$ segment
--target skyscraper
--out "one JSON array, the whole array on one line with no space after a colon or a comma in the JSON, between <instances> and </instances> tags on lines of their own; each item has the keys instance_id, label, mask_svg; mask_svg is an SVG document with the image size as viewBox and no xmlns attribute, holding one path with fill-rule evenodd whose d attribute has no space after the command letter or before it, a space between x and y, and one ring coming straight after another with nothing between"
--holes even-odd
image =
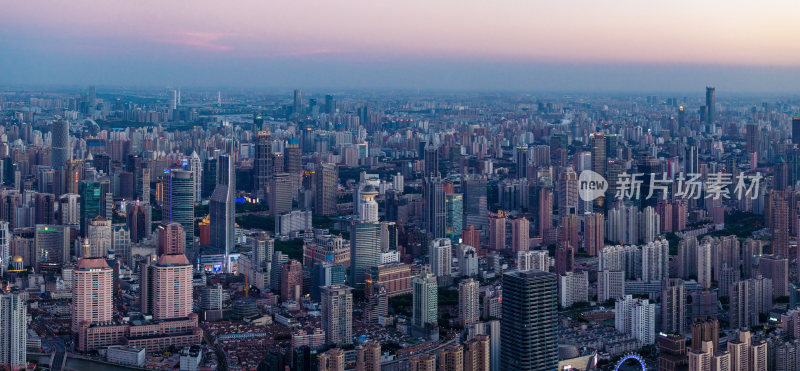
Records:
<instances>
[{"instance_id":1,"label":"skyscraper","mask_svg":"<svg viewBox=\"0 0 800 371\"><path fill-rule=\"evenodd\" d=\"M653 344L655 340L655 304L646 299L641 299L633 298L630 294L617 300L615 304L615 327L619 332L631 335L643 344L648 345Z\"/></svg>"},{"instance_id":2,"label":"skyscraper","mask_svg":"<svg viewBox=\"0 0 800 371\"><path fill-rule=\"evenodd\" d=\"M6 365L10 366L12 370L24 368L27 364L26 356L27 338L27 293L10 293L0 295L0 324L2 324L2 331L0 331L0 365Z\"/></svg>"},{"instance_id":3,"label":"skyscraper","mask_svg":"<svg viewBox=\"0 0 800 371\"><path fill-rule=\"evenodd\" d=\"M87 237L92 250L91 256L98 257L102 257L107 255L108 251L112 249L111 228L111 221L106 219L101 216L98 216L89 221L88 228Z\"/></svg>"},{"instance_id":4,"label":"skyscraper","mask_svg":"<svg viewBox=\"0 0 800 371\"><path fill-rule=\"evenodd\" d=\"M459 237L464 226L463 221L464 210L463 207L463 194L449 193L445 195L446 213L446 220L445 235L455 243L459 242Z\"/></svg>"},{"instance_id":5,"label":"skyscraper","mask_svg":"<svg viewBox=\"0 0 800 371\"><path fill-rule=\"evenodd\" d=\"M490 250L502 250L506 248L506 225L507 217L503 211L498 211L498 214L490 214L489 219L489 241L488 246Z\"/></svg>"},{"instance_id":6,"label":"skyscraper","mask_svg":"<svg viewBox=\"0 0 800 371\"><path fill-rule=\"evenodd\" d=\"M557 323L557 284L555 275L541 271L511 272L503 274L503 296L501 330L501 370L535 370L548 371L556 369L558 364Z\"/></svg>"},{"instance_id":7,"label":"skyscraper","mask_svg":"<svg viewBox=\"0 0 800 371\"><path fill-rule=\"evenodd\" d=\"M100 182L94 181L82 181L80 184L80 213L81 217L80 222L80 226L81 236L87 236L87 225L90 220L101 215L101 187Z\"/></svg>"},{"instance_id":8,"label":"skyscraper","mask_svg":"<svg viewBox=\"0 0 800 371\"><path fill-rule=\"evenodd\" d=\"M379 214L378 205L375 199L378 195L378 191L373 185L368 185L359 192L361 198L358 203L358 213L359 217L362 222L379 222Z\"/></svg>"},{"instance_id":9,"label":"skyscraper","mask_svg":"<svg viewBox=\"0 0 800 371\"><path fill-rule=\"evenodd\" d=\"M367 269L381 264L381 226L379 223L367 222L352 222L350 233L351 240L350 245L351 249L350 258L350 282L351 286L359 285L364 283L365 275Z\"/></svg>"},{"instance_id":10,"label":"skyscraper","mask_svg":"<svg viewBox=\"0 0 800 371\"><path fill-rule=\"evenodd\" d=\"M794 117L792 120L792 143L795 144L800 144L800 117Z\"/></svg>"},{"instance_id":11,"label":"skyscraper","mask_svg":"<svg viewBox=\"0 0 800 371\"><path fill-rule=\"evenodd\" d=\"M275 173L271 178L270 184L269 203L270 211L273 217L276 218L280 215L292 210L293 190L294 183L289 173Z\"/></svg>"},{"instance_id":12,"label":"skyscraper","mask_svg":"<svg viewBox=\"0 0 800 371\"><path fill-rule=\"evenodd\" d=\"M769 194L769 221L772 232L772 243L773 255L781 257L789 257L789 208L786 191L778 190L771 190Z\"/></svg>"},{"instance_id":13,"label":"skyscraper","mask_svg":"<svg viewBox=\"0 0 800 371\"><path fill-rule=\"evenodd\" d=\"M412 326L419 328L424 328L428 325L436 326L438 323L438 291L436 278L433 274L428 273L412 278L412 297L413 301L412 318Z\"/></svg>"},{"instance_id":14,"label":"skyscraper","mask_svg":"<svg viewBox=\"0 0 800 371\"><path fill-rule=\"evenodd\" d=\"M605 134L601 132L597 132L590 135L591 159L592 163L591 170L601 175L601 176L606 177L607 162L606 149L606 141ZM596 199L595 204L599 206L602 206L604 202L604 197L600 197ZM615 184L615 182L611 181L610 182Z\"/></svg>"},{"instance_id":15,"label":"skyscraper","mask_svg":"<svg viewBox=\"0 0 800 371\"><path fill-rule=\"evenodd\" d=\"M0 276L4 277L7 271L10 267L12 258L10 248L11 235L9 229L9 223L0 220Z\"/></svg>"},{"instance_id":16,"label":"skyscraper","mask_svg":"<svg viewBox=\"0 0 800 371\"><path fill-rule=\"evenodd\" d=\"M452 249L451 240L444 238L438 238L431 241L428 251L429 257L429 262L431 267L431 271L441 283L446 283L452 272Z\"/></svg>"},{"instance_id":17,"label":"skyscraper","mask_svg":"<svg viewBox=\"0 0 800 371\"><path fill-rule=\"evenodd\" d=\"M568 166L558 174L558 214L560 218L571 214L576 214L578 211L578 176L571 166Z\"/></svg>"},{"instance_id":18,"label":"skyscraper","mask_svg":"<svg viewBox=\"0 0 800 371\"><path fill-rule=\"evenodd\" d=\"M538 225L539 237L546 238L552 228L553 202L551 189L542 187L539 191L538 199L539 203L538 208Z\"/></svg>"},{"instance_id":19,"label":"skyscraper","mask_svg":"<svg viewBox=\"0 0 800 371\"><path fill-rule=\"evenodd\" d=\"M424 150L424 158L425 162L424 175L426 177L439 177L440 174L439 169L439 154L438 147L431 145L427 145Z\"/></svg>"},{"instance_id":20,"label":"skyscraper","mask_svg":"<svg viewBox=\"0 0 800 371\"><path fill-rule=\"evenodd\" d=\"M427 232L431 233L434 238L440 238L445 237L446 221L446 214L445 199L444 184L441 178L435 177L428 177L423 180L423 186L424 226Z\"/></svg>"},{"instance_id":21,"label":"skyscraper","mask_svg":"<svg viewBox=\"0 0 800 371\"><path fill-rule=\"evenodd\" d=\"M189 159L189 167L193 174L193 180L195 192L195 202L202 202L202 179L203 181L202 172L203 168L201 159L200 158L196 151L193 151Z\"/></svg>"},{"instance_id":22,"label":"skyscraper","mask_svg":"<svg viewBox=\"0 0 800 371\"><path fill-rule=\"evenodd\" d=\"M315 177L315 201L314 199L315 209L314 214L324 216L335 215L337 212L338 186L338 173L336 165L332 163L320 163L316 170Z\"/></svg>"},{"instance_id":23,"label":"skyscraper","mask_svg":"<svg viewBox=\"0 0 800 371\"><path fill-rule=\"evenodd\" d=\"M519 146L515 148L514 158L516 166L516 172L517 178L521 179L528 178L528 166L530 162L530 154L529 150L527 146Z\"/></svg>"},{"instance_id":24,"label":"skyscraper","mask_svg":"<svg viewBox=\"0 0 800 371\"><path fill-rule=\"evenodd\" d=\"M344 285L334 285L322 287L321 313L322 323L322 327L326 335L326 343L335 345L352 343L352 311L353 307L352 288Z\"/></svg>"},{"instance_id":25,"label":"skyscraper","mask_svg":"<svg viewBox=\"0 0 800 371\"><path fill-rule=\"evenodd\" d=\"M706 120L706 124L713 124L716 118L715 97L715 87L706 87Z\"/></svg>"},{"instance_id":26,"label":"skyscraper","mask_svg":"<svg viewBox=\"0 0 800 371\"><path fill-rule=\"evenodd\" d=\"M67 163L71 158L71 147L69 137L69 129L70 125L68 121L64 120L58 120L52 124L51 135L51 166L55 169L65 169Z\"/></svg>"},{"instance_id":27,"label":"skyscraper","mask_svg":"<svg viewBox=\"0 0 800 371\"><path fill-rule=\"evenodd\" d=\"M530 240L529 233L530 225L527 218L523 216L511 220L512 234L512 251L514 252L527 251L530 247Z\"/></svg>"},{"instance_id":28,"label":"skyscraper","mask_svg":"<svg viewBox=\"0 0 800 371\"><path fill-rule=\"evenodd\" d=\"M223 250L226 257L225 261L227 262L227 255L235 248L235 213L236 193L235 173L233 159L229 154L222 154L218 156L217 165L217 183L214 191L209 201L210 233L210 241L212 245ZM228 266L225 270L229 270Z\"/></svg>"},{"instance_id":29,"label":"skyscraper","mask_svg":"<svg viewBox=\"0 0 800 371\"><path fill-rule=\"evenodd\" d=\"M88 240L84 239L83 248L83 257L78 260L77 266L73 273L72 298L72 329L75 334L92 324L108 322L112 320L113 272L104 257L92 257Z\"/></svg>"},{"instance_id":30,"label":"skyscraper","mask_svg":"<svg viewBox=\"0 0 800 371\"><path fill-rule=\"evenodd\" d=\"M665 279L663 284L662 293L661 316L661 331L669 333L681 333L685 330L686 304L686 291L682 280L678 279Z\"/></svg>"},{"instance_id":31,"label":"skyscraper","mask_svg":"<svg viewBox=\"0 0 800 371\"><path fill-rule=\"evenodd\" d=\"M165 219L172 222L177 222L183 227L186 238L185 248L191 251L194 249L194 185L191 171L179 169L167 170L170 175L168 179L169 185L167 190L166 211Z\"/></svg>"},{"instance_id":32,"label":"skyscraper","mask_svg":"<svg viewBox=\"0 0 800 371\"><path fill-rule=\"evenodd\" d=\"M480 317L479 282L471 278L469 278L459 282L458 288L459 298L458 310L459 316L459 323L462 327L479 321Z\"/></svg>"},{"instance_id":33,"label":"skyscraper","mask_svg":"<svg viewBox=\"0 0 800 371\"><path fill-rule=\"evenodd\" d=\"M192 266L182 251L180 253L170 254L162 254L158 259L153 271L153 319L170 319L187 317L192 311Z\"/></svg>"},{"instance_id":34,"label":"skyscraper","mask_svg":"<svg viewBox=\"0 0 800 371\"><path fill-rule=\"evenodd\" d=\"M294 97L293 104L293 112L297 114L301 114L305 113L304 111L304 107L302 98L302 94L300 90L296 89L293 96Z\"/></svg>"},{"instance_id":35,"label":"skyscraper","mask_svg":"<svg viewBox=\"0 0 800 371\"><path fill-rule=\"evenodd\" d=\"M171 254L185 254L185 236L183 228L179 223L167 222L159 225L157 230L158 236L158 248L157 253L158 255Z\"/></svg>"},{"instance_id":36,"label":"skyscraper","mask_svg":"<svg viewBox=\"0 0 800 371\"><path fill-rule=\"evenodd\" d=\"M490 339L489 335L477 335L464 343L464 371L491 371Z\"/></svg>"}]
</instances>

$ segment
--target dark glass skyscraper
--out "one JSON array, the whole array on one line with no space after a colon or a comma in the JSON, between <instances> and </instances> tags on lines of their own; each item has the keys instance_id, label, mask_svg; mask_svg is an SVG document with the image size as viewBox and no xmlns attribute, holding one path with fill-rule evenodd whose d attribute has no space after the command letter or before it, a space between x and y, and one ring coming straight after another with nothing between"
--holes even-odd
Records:
<instances>
[{"instance_id":1,"label":"dark glass skyscraper","mask_svg":"<svg viewBox=\"0 0 800 371\"><path fill-rule=\"evenodd\" d=\"M217 184L209 202L210 230L210 239L211 244L219 248L224 249L226 256L235 246L235 227L234 223L235 213L235 174L233 160L228 154L222 154L218 157L217 168Z\"/></svg>"},{"instance_id":2,"label":"dark glass skyscraper","mask_svg":"<svg viewBox=\"0 0 800 371\"><path fill-rule=\"evenodd\" d=\"M84 181L80 183L80 213L81 217L80 224L80 231L82 236L86 236L87 230L87 221L101 215L101 203L102 199L101 194L101 187L100 182L92 181Z\"/></svg>"},{"instance_id":3,"label":"dark glass skyscraper","mask_svg":"<svg viewBox=\"0 0 800 371\"><path fill-rule=\"evenodd\" d=\"M179 223L184 229L186 240L185 247L188 253L194 246L194 191L193 176L191 171L179 169L170 170L167 206L167 214L165 216L168 221Z\"/></svg>"},{"instance_id":4,"label":"dark glass skyscraper","mask_svg":"<svg viewBox=\"0 0 800 371\"><path fill-rule=\"evenodd\" d=\"M424 226L426 230L432 234L434 238L441 238L445 237L446 225L446 215L444 184L441 178L436 177L432 178L425 178L423 185L424 217Z\"/></svg>"},{"instance_id":5,"label":"dark glass skyscraper","mask_svg":"<svg viewBox=\"0 0 800 371\"><path fill-rule=\"evenodd\" d=\"M707 109L706 116L706 122L709 124L713 124L715 117L715 87L706 87L706 111Z\"/></svg>"},{"instance_id":6,"label":"dark glass skyscraper","mask_svg":"<svg viewBox=\"0 0 800 371\"><path fill-rule=\"evenodd\" d=\"M558 362L557 325L557 280L554 274L536 270L522 272L514 271L503 275L503 298L501 328L501 370L530 371L549 371L557 369Z\"/></svg>"},{"instance_id":7,"label":"dark glass skyscraper","mask_svg":"<svg viewBox=\"0 0 800 371\"><path fill-rule=\"evenodd\" d=\"M68 121L64 120L58 120L52 124L51 135L51 143L52 147L51 152L51 164L54 169L63 169L70 158L69 129L70 125Z\"/></svg>"}]
</instances>

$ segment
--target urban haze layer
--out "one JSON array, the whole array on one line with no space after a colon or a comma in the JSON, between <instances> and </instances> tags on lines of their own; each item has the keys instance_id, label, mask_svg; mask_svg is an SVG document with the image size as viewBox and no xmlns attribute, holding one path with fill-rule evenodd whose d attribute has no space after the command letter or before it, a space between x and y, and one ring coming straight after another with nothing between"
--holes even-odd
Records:
<instances>
[{"instance_id":1,"label":"urban haze layer","mask_svg":"<svg viewBox=\"0 0 800 371\"><path fill-rule=\"evenodd\" d=\"M0 364L12 369L123 370L135 369L340 371L647 370L729 371L800 370L800 280L797 267L800 197L800 99L739 95L701 85L687 94L434 93L430 92L145 88L4 89L0 96Z\"/></svg>"}]
</instances>

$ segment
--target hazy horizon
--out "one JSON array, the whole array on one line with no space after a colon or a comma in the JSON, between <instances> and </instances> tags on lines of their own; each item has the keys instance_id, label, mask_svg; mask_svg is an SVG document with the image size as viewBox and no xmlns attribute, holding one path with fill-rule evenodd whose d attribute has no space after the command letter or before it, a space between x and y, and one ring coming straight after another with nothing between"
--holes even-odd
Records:
<instances>
[{"instance_id":1,"label":"hazy horizon","mask_svg":"<svg viewBox=\"0 0 800 371\"><path fill-rule=\"evenodd\" d=\"M800 45L800 25L792 18L800 9L800 3L783 0L762 4L740 1L645 3L629 0L610 2L567 1L555 3L510 0L501 4L475 0L463 2L447 0L431 3L415 0L392 4L353 0L327 3L242 1L232 4L208 1L136 2L81 0L70 2L36 0L9 4L0 30L0 85L48 85L288 87L350 89L389 89L471 91L489 91L688 92L710 84L722 91L749 93L795 93L800 83Z\"/></svg>"}]
</instances>

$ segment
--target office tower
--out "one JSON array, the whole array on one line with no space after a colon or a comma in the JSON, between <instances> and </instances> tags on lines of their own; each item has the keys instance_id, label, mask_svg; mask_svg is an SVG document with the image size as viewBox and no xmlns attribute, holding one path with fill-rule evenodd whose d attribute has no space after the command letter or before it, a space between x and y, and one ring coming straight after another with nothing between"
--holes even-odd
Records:
<instances>
[{"instance_id":1,"label":"office tower","mask_svg":"<svg viewBox=\"0 0 800 371\"><path fill-rule=\"evenodd\" d=\"M716 118L715 87L706 87L706 120L706 124L713 124Z\"/></svg>"},{"instance_id":2,"label":"office tower","mask_svg":"<svg viewBox=\"0 0 800 371\"><path fill-rule=\"evenodd\" d=\"M89 221L87 236L92 250L91 252L91 256L96 257L102 257L107 255L108 251L112 249L111 228L111 221L106 219L101 216L98 216Z\"/></svg>"},{"instance_id":3,"label":"office tower","mask_svg":"<svg viewBox=\"0 0 800 371\"><path fill-rule=\"evenodd\" d=\"M55 206L56 200L54 195L50 193L37 193L34 195L35 211L35 224L56 224L55 215Z\"/></svg>"},{"instance_id":4,"label":"office tower","mask_svg":"<svg viewBox=\"0 0 800 371\"><path fill-rule=\"evenodd\" d=\"M440 350L438 354L439 364L438 370L443 371L464 371L463 356L463 347L457 344L453 344L445 347L444 349Z\"/></svg>"},{"instance_id":5,"label":"office tower","mask_svg":"<svg viewBox=\"0 0 800 371\"><path fill-rule=\"evenodd\" d=\"M424 156L423 158L425 162L424 173L424 177L428 178L432 178L439 177L440 174L439 169L439 158L438 147L431 145L429 145L424 148Z\"/></svg>"},{"instance_id":6,"label":"office tower","mask_svg":"<svg viewBox=\"0 0 800 371\"><path fill-rule=\"evenodd\" d=\"M441 178L425 178L423 181L423 219L425 230L432 234L433 238L440 238L445 237L446 216L444 184Z\"/></svg>"},{"instance_id":7,"label":"office tower","mask_svg":"<svg viewBox=\"0 0 800 371\"><path fill-rule=\"evenodd\" d=\"M113 225L111 232L111 248L114 253L113 255L130 267L133 266L133 263L130 238L129 232L126 226L122 225Z\"/></svg>"},{"instance_id":8,"label":"office tower","mask_svg":"<svg viewBox=\"0 0 800 371\"><path fill-rule=\"evenodd\" d=\"M794 117L792 120L792 143L795 144L800 144L800 117Z\"/></svg>"},{"instance_id":9,"label":"office tower","mask_svg":"<svg viewBox=\"0 0 800 371\"><path fill-rule=\"evenodd\" d=\"M487 193L487 182L486 177L474 175L466 175L462 177L462 184L464 196L464 221L465 225L473 225L478 229L484 229L488 224ZM472 246L478 247L477 244Z\"/></svg>"},{"instance_id":10,"label":"office tower","mask_svg":"<svg viewBox=\"0 0 800 371\"><path fill-rule=\"evenodd\" d=\"M360 221L377 223L379 220L379 216L378 205L375 199L378 195L378 191L373 185L368 185L359 192L361 199L358 204L358 213Z\"/></svg>"},{"instance_id":11,"label":"office tower","mask_svg":"<svg viewBox=\"0 0 800 371\"><path fill-rule=\"evenodd\" d=\"M350 257L350 282L351 286L360 285L364 283L366 270L370 268L381 264L381 239L381 226L379 223L361 222L352 222L350 230L350 246L351 250Z\"/></svg>"},{"instance_id":12,"label":"office tower","mask_svg":"<svg viewBox=\"0 0 800 371\"><path fill-rule=\"evenodd\" d=\"M715 319L704 317L698 317L693 321L691 328L692 339L691 346L691 350L698 351L702 350L701 344L705 342L711 342L713 351L717 351L719 348L719 322Z\"/></svg>"},{"instance_id":13,"label":"office tower","mask_svg":"<svg viewBox=\"0 0 800 371\"><path fill-rule=\"evenodd\" d=\"M762 256L759 260L759 271L763 277L772 280L773 294L773 299L783 296L789 296L789 264L788 259L772 256Z\"/></svg>"},{"instance_id":14,"label":"office tower","mask_svg":"<svg viewBox=\"0 0 800 371\"><path fill-rule=\"evenodd\" d=\"M11 236L8 223L0 221L0 276L5 277L6 272L10 267L12 256L11 258L10 244Z\"/></svg>"},{"instance_id":15,"label":"office tower","mask_svg":"<svg viewBox=\"0 0 800 371\"><path fill-rule=\"evenodd\" d=\"M169 222L162 223L157 227L158 241L158 249L157 254L160 255L185 254L185 236L183 227L179 223Z\"/></svg>"},{"instance_id":16,"label":"office tower","mask_svg":"<svg viewBox=\"0 0 800 371\"><path fill-rule=\"evenodd\" d=\"M153 293L153 319L170 319L187 317L192 311L193 296L192 291L192 266L182 251L172 254L164 254L160 255L152 271L153 277L152 281Z\"/></svg>"},{"instance_id":17,"label":"office tower","mask_svg":"<svg viewBox=\"0 0 800 371\"><path fill-rule=\"evenodd\" d=\"M607 165L606 146L606 138L604 133L600 132L597 132L590 135L590 141L592 165L591 170L599 174L604 177L606 176ZM604 196L597 199L602 201L596 201L596 205L602 205Z\"/></svg>"},{"instance_id":18,"label":"office tower","mask_svg":"<svg viewBox=\"0 0 800 371\"><path fill-rule=\"evenodd\" d=\"M570 307L576 303L583 303L588 302L588 274L585 272L565 272L565 274L559 276L558 292L559 294L559 304L564 308Z\"/></svg>"},{"instance_id":19,"label":"office tower","mask_svg":"<svg viewBox=\"0 0 800 371\"><path fill-rule=\"evenodd\" d=\"M758 152L759 148L759 128L758 124L752 123L746 125L746 133L745 137L746 141L746 151L749 153L754 153ZM794 124L792 128L793 136L793 142L794 140Z\"/></svg>"},{"instance_id":20,"label":"office tower","mask_svg":"<svg viewBox=\"0 0 800 371\"><path fill-rule=\"evenodd\" d=\"M315 198L314 202L315 206L314 214L321 216L335 215L337 213L338 185L338 173L336 165L331 163L321 163L317 168L315 175Z\"/></svg>"},{"instance_id":21,"label":"office tower","mask_svg":"<svg viewBox=\"0 0 800 371\"><path fill-rule=\"evenodd\" d=\"M185 248L192 252L194 248L194 190L192 172L179 169L173 169L169 171L168 187L165 191L166 195L166 207L164 220L179 223L183 227L186 238Z\"/></svg>"},{"instance_id":22,"label":"office tower","mask_svg":"<svg viewBox=\"0 0 800 371\"><path fill-rule=\"evenodd\" d=\"M322 323L322 327L326 336L326 344L331 344L335 345L352 343L352 319L353 305L352 288L344 285L334 285L322 287L321 313Z\"/></svg>"},{"instance_id":23,"label":"office tower","mask_svg":"<svg viewBox=\"0 0 800 371\"><path fill-rule=\"evenodd\" d=\"M530 246L530 242L529 231L530 227L528 219L522 216L511 220L512 234L512 251L515 252L525 251L529 250Z\"/></svg>"},{"instance_id":24,"label":"office tower","mask_svg":"<svg viewBox=\"0 0 800 371\"><path fill-rule=\"evenodd\" d=\"M72 298L72 330L76 333L92 324L110 322L112 318L113 280L113 272L104 257L92 257L88 240L84 239L83 244L83 257L79 259L76 268L73 273Z\"/></svg>"},{"instance_id":25,"label":"office tower","mask_svg":"<svg viewBox=\"0 0 800 371\"><path fill-rule=\"evenodd\" d=\"M293 301L298 302L303 293L303 269L302 264L298 261L293 259L282 265L281 269L280 292L282 301Z\"/></svg>"},{"instance_id":26,"label":"office tower","mask_svg":"<svg viewBox=\"0 0 800 371\"><path fill-rule=\"evenodd\" d=\"M656 338L656 343L659 350L658 367L658 371L677 371L684 370L688 365L686 343L686 339L683 335L675 334L669 334L659 333Z\"/></svg>"},{"instance_id":27,"label":"office tower","mask_svg":"<svg viewBox=\"0 0 800 371\"><path fill-rule=\"evenodd\" d=\"M272 176L270 182L269 205L271 214L275 218L284 213L291 211L292 207L293 193L293 188L294 184L289 173L277 173Z\"/></svg>"},{"instance_id":28,"label":"office tower","mask_svg":"<svg viewBox=\"0 0 800 371\"><path fill-rule=\"evenodd\" d=\"M461 276L466 276L471 277L477 275L479 271L479 265L477 253L475 247L465 244L461 244L458 248L458 254L459 272Z\"/></svg>"},{"instance_id":29,"label":"office tower","mask_svg":"<svg viewBox=\"0 0 800 371\"><path fill-rule=\"evenodd\" d=\"M411 367L411 371L437 371L436 364L437 359L436 355L428 353L424 353L413 355L410 359Z\"/></svg>"},{"instance_id":30,"label":"office tower","mask_svg":"<svg viewBox=\"0 0 800 371\"><path fill-rule=\"evenodd\" d=\"M59 225L37 225L34 232L34 242L36 255L30 264L39 266L45 264L59 267L64 264L70 261L70 227Z\"/></svg>"},{"instance_id":31,"label":"office tower","mask_svg":"<svg viewBox=\"0 0 800 371\"><path fill-rule=\"evenodd\" d=\"M571 214L576 214L578 211L578 175L570 165L558 174L558 214L560 218Z\"/></svg>"},{"instance_id":32,"label":"office tower","mask_svg":"<svg viewBox=\"0 0 800 371\"><path fill-rule=\"evenodd\" d=\"M254 166L254 184L257 195L263 199L266 195L267 189L269 185L268 183L272 172L269 166L269 158L272 152L271 145L272 143L270 131L259 131L256 135L255 143Z\"/></svg>"},{"instance_id":33,"label":"office tower","mask_svg":"<svg viewBox=\"0 0 800 371\"><path fill-rule=\"evenodd\" d=\"M412 321L412 326L419 328L424 328L428 325L436 326L438 323L438 293L436 276L426 272L425 274L412 278L412 296L413 300Z\"/></svg>"},{"instance_id":34,"label":"office tower","mask_svg":"<svg viewBox=\"0 0 800 371\"><path fill-rule=\"evenodd\" d=\"M464 371L491 371L490 339L490 335L477 335L471 339L464 342Z\"/></svg>"},{"instance_id":35,"label":"office tower","mask_svg":"<svg viewBox=\"0 0 800 371\"><path fill-rule=\"evenodd\" d=\"M641 247L642 253L642 279L646 281L661 281L666 280L669 276L669 242L665 239L661 239L646 244Z\"/></svg>"},{"instance_id":36,"label":"office tower","mask_svg":"<svg viewBox=\"0 0 800 371\"><path fill-rule=\"evenodd\" d=\"M682 280L678 279L666 279L663 281L661 312L661 331L668 333L676 333L681 334L685 330L686 306L686 291Z\"/></svg>"},{"instance_id":37,"label":"office tower","mask_svg":"<svg viewBox=\"0 0 800 371\"><path fill-rule=\"evenodd\" d=\"M517 178L522 179L528 178L528 168L530 161L530 155L529 150L527 146L519 146L515 148L514 158L515 162L516 174Z\"/></svg>"},{"instance_id":38,"label":"office tower","mask_svg":"<svg viewBox=\"0 0 800 371\"><path fill-rule=\"evenodd\" d=\"M190 156L189 163L189 167L193 174L194 192L195 197L194 202L198 203L202 201L202 178L203 180L202 171L203 169L202 162L198 154L194 150Z\"/></svg>"},{"instance_id":39,"label":"office tower","mask_svg":"<svg viewBox=\"0 0 800 371\"><path fill-rule=\"evenodd\" d=\"M754 278L736 282L730 285L729 293L730 299L729 321L731 329L735 329L754 326L759 323L759 313L768 313L772 306L773 289L771 280L764 278Z\"/></svg>"},{"instance_id":40,"label":"office tower","mask_svg":"<svg viewBox=\"0 0 800 371\"><path fill-rule=\"evenodd\" d=\"M446 213L446 220L445 235L455 243L459 242L460 234L464 226L463 221L464 212L463 203L463 194L449 193L445 195Z\"/></svg>"},{"instance_id":41,"label":"office tower","mask_svg":"<svg viewBox=\"0 0 800 371\"><path fill-rule=\"evenodd\" d=\"M539 197L538 214L539 218L538 222L539 230L539 237L546 238L552 228L552 213L553 207L552 190L545 188L541 188L539 191Z\"/></svg>"},{"instance_id":42,"label":"office tower","mask_svg":"<svg viewBox=\"0 0 800 371\"><path fill-rule=\"evenodd\" d=\"M584 246L588 255L595 257L604 246L605 236L605 216L601 213L597 212L595 213L586 213L584 217L585 222L584 237Z\"/></svg>"},{"instance_id":43,"label":"office tower","mask_svg":"<svg viewBox=\"0 0 800 371\"><path fill-rule=\"evenodd\" d=\"M51 135L51 166L55 169L65 169L67 162L71 160L71 148L69 134L70 123L65 120L57 120L52 124Z\"/></svg>"},{"instance_id":44,"label":"office tower","mask_svg":"<svg viewBox=\"0 0 800 371\"><path fill-rule=\"evenodd\" d=\"M574 249L570 246L566 244L561 244L555 251L555 272L559 275L563 275L574 270Z\"/></svg>"},{"instance_id":45,"label":"office tower","mask_svg":"<svg viewBox=\"0 0 800 371\"><path fill-rule=\"evenodd\" d=\"M99 182L93 181L82 181L80 184L80 226L81 236L86 236L87 230L87 223L92 219L101 215L101 186Z\"/></svg>"},{"instance_id":46,"label":"office tower","mask_svg":"<svg viewBox=\"0 0 800 371\"><path fill-rule=\"evenodd\" d=\"M319 262L314 264L311 271L312 275L312 286L310 292L312 299L316 300L320 300L321 296L321 286L343 285L345 284L346 274L346 269L342 265L330 262Z\"/></svg>"},{"instance_id":47,"label":"office tower","mask_svg":"<svg viewBox=\"0 0 800 371\"><path fill-rule=\"evenodd\" d=\"M699 155L697 146L691 144L686 150L686 154L684 158L684 171L688 177L690 174L695 174L699 173L700 169L699 164Z\"/></svg>"},{"instance_id":48,"label":"office tower","mask_svg":"<svg viewBox=\"0 0 800 371\"><path fill-rule=\"evenodd\" d=\"M790 213L787 191L771 190L769 194L769 221L772 232L772 254L781 257L789 257L789 217Z\"/></svg>"},{"instance_id":49,"label":"office tower","mask_svg":"<svg viewBox=\"0 0 800 371\"><path fill-rule=\"evenodd\" d=\"M2 324L2 331L0 331L0 365L8 366L12 369L23 369L27 364L26 356L27 356L27 293L8 293L6 294L0 294L0 324Z\"/></svg>"},{"instance_id":50,"label":"office tower","mask_svg":"<svg viewBox=\"0 0 800 371\"><path fill-rule=\"evenodd\" d=\"M503 211L498 211L498 214L491 213L489 217L489 242L488 246L490 250L494 250L496 251L505 249L506 245L506 225L507 217Z\"/></svg>"},{"instance_id":51,"label":"office tower","mask_svg":"<svg viewBox=\"0 0 800 371\"><path fill-rule=\"evenodd\" d=\"M150 204L145 202L136 201L126 203L126 225L130 233L131 242L136 243L149 237L151 233L151 208Z\"/></svg>"},{"instance_id":52,"label":"office tower","mask_svg":"<svg viewBox=\"0 0 800 371\"><path fill-rule=\"evenodd\" d=\"M209 201L210 234L210 244L224 251L226 263L227 264L227 256L235 248L235 218L236 188L235 181L236 177L234 167L233 158L227 154L222 154L218 156L217 165L217 183L214 191ZM230 267L226 267L227 272Z\"/></svg>"},{"instance_id":53,"label":"office tower","mask_svg":"<svg viewBox=\"0 0 800 371\"><path fill-rule=\"evenodd\" d=\"M655 340L655 304L650 302L646 299L635 299L630 294L616 300L614 313L615 315L615 328L620 332L631 335L645 345L653 344Z\"/></svg>"},{"instance_id":54,"label":"office tower","mask_svg":"<svg viewBox=\"0 0 800 371\"><path fill-rule=\"evenodd\" d=\"M334 96L326 93L325 98L325 113L331 115L329 114L334 114L336 111L336 106Z\"/></svg>"},{"instance_id":55,"label":"office tower","mask_svg":"<svg viewBox=\"0 0 800 371\"><path fill-rule=\"evenodd\" d=\"M437 238L430 242L428 251L429 262L432 274L442 283L447 283L446 278L450 277L452 273L452 248L451 241L446 238Z\"/></svg>"},{"instance_id":56,"label":"office tower","mask_svg":"<svg viewBox=\"0 0 800 371\"><path fill-rule=\"evenodd\" d=\"M295 177L301 175L303 171L302 162L302 150L300 147L300 142L299 138L288 138L286 141L284 151L284 171Z\"/></svg>"},{"instance_id":57,"label":"office tower","mask_svg":"<svg viewBox=\"0 0 800 371\"><path fill-rule=\"evenodd\" d=\"M697 276L697 272L698 242L697 238L692 236L693 237L686 237L680 240L678 246L677 267L678 269L677 276L684 279L688 279L691 276Z\"/></svg>"},{"instance_id":58,"label":"office tower","mask_svg":"<svg viewBox=\"0 0 800 371\"><path fill-rule=\"evenodd\" d=\"M295 89L297 90L294 90L293 101L293 112L297 114L301 114L305 113L304 108L301 91L299 89Z\"/></svg>"},{"instance_id":59,"label":"office tower","mask_svg":"<svg viewBox=\"0 0 800 371\"><path fill-rule=\"evenodd\" d=\"M345 354L342 349L338 348L333 348L319 355L318 359L319 361L319 371L344 371L346 363L345 360Z\"/></svg>"},{"instance_id":60,"label":"office tower","mask_svg":"<svg viewBox=\"0 0 800 371\"><path fill-rule=\"evenodd\" d=\"M616 299L624 296L625 286L625 272L619 271L614 271L604 270L598 272L597 284L598 288L598 302L603 303L611 299Z\"/></svg>"},{"instance_id":61,"label":"office tower","mask_svg":"<svg viewBox=\"0 0 800 371\"><path fill-rule=\"evenodd\" d=\"M362 346L360 345L356 347L357 353L356 370L361 371L381 371L381 347L379 342L375 341L369 341Z\"/></svg>"},{"instance_id":62,"label":"office tower","mask_svg":"<svg viewBox=\"0 0 800 371\"><path fill-rule=\"evenodd\" d=\"M503 296L501 330L501 370L536 370L547 371L556 369L558 361L557 328L557 290L556 275L539 271L513 272L503 273Z\"/></svg>"},{"instance_id":63,"label":"office tower","mask_svg":"<svg viewBox=\"0 0 800 371\"><path fill-rule=\"evenodd\" d=\"M459 317L459 323L462 327L479 321L480 317L480 313L479 290L480 286L478 281L469 278L459 282L458 289L459 302L458 307Z\"/></svg>"}]
</instances>

